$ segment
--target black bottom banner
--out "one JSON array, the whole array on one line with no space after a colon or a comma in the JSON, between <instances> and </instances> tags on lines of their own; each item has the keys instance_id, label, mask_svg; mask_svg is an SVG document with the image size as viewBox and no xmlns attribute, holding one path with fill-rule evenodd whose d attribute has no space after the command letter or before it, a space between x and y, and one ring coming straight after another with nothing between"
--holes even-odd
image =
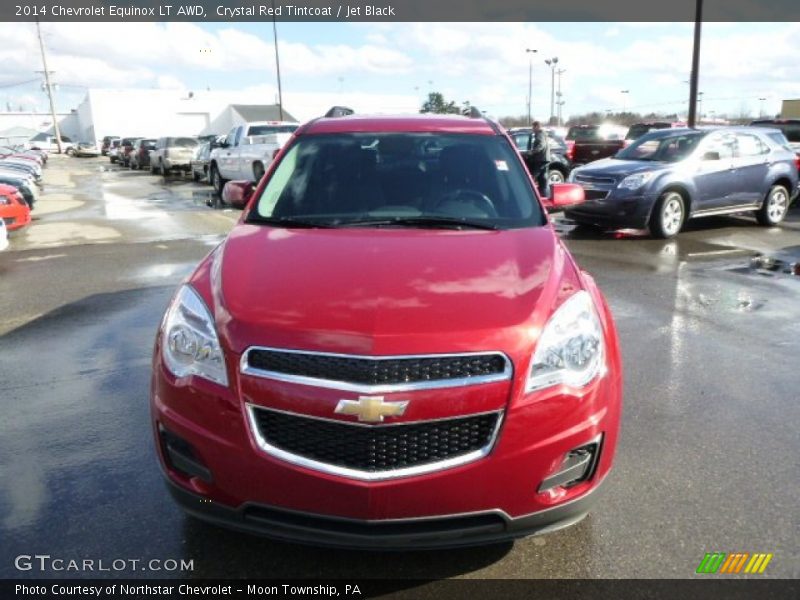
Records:
<instances>
[{"instance_id":1,"label":"black bottom banner","mask_svg":"<svg viewBox=\"0 0 800 600\"><path fill-rule=\"evenodd\" d=\"M797 580L714 579L680 580L502 580L466 579L429 581L421 580L377 580L373 579L316 581L310 580L150 580L71 579L9 580L0 580L0 599L7 600L19 598L39 599L44 598L63 599L92 598L106 600L127 599L210 599L321 598L330 597L363 599L372 598L421 599L441 600L473 598L572 600L587 598L648 600L682 598L733 600L799 598L800 592Z\"/></svg>"}]
</instances>

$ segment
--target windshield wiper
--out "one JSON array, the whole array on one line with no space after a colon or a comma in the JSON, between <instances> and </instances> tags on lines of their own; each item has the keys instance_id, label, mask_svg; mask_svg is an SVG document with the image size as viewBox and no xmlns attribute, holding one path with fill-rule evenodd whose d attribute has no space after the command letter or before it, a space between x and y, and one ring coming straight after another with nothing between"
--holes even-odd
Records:
<instances>
[{"instance_id":1,"label":"windshield wiper","mask_svg":"<svg viewBox=\"0 0 800 600\"><path fill-rule=\"evenodd\" d=\"M486 222L448 217L426 216L417 216L413 217L399 217L366 219L342 221L337 224L342 227L412 227L431 228L454 229L467 229L498 230L497 226Z\"/></svg>"},{"instance_id":2,"label":"windshield wiper","mask_svg":"<svg viewBox=\"0 0 800 600\"><path fill-rule=\"evenodd\" d=\"M247 218L246 223L261 224L277 227L294 228L332 228L337 226L329 222L309 220L293 217L263 217L254 215Z\"/></svg>"}]
</instances>

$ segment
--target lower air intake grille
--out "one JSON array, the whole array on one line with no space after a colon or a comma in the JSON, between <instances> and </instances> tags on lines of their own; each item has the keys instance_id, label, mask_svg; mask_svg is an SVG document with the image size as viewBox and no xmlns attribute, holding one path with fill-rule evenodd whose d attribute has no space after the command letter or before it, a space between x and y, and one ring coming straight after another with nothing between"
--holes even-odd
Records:
<instances>
[{"instance_id":1,"label":"lower air intake grille","mask_svg":"<svg viewBox=\"0 0 800 600\"><path fill-rule=\"evenodd\" d=\"M410 468L448 460L488 448L492 442L500 414L492 413L442 420L389 425L367 426L312 418L253 407L254 423L262 439L271 446L293 455L328 465L372 473Z\"/></svg>"}]
</instances>

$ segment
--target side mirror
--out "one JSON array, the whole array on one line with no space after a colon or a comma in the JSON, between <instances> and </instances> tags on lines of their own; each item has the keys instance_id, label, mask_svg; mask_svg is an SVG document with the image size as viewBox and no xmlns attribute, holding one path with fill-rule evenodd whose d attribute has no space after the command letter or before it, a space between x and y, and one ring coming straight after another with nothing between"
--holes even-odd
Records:
<instances>
[{"instance_id":1,"label":"side mirror","mask_svg":"<svg viewBox=\"0 0 800 600\"><path fill-rule=\"evenodd\" d=\"M551 184L551 197L550 201L553 208L559 208L577 205L585 202L585 195L583 187L577 184L569 183L564 183L560 184Z\"/></svg>"},{"instance_id":2,"label":"side mirror","mask_svg":"<svg viewBox=\"0 0 800 600\"><path fill-rule=\"evenodd\" d=\"M223 202L232 206L235 208L244 209L247 205L252 197L254 190L254 183L249 181L239 180L230 181L223 187L222 198Z\"/></svg>"},{"instance_id":3,"label":"side mirror","mask_svg":"<svg viewBox=\"0 0 800 600\"><path fill-rule=\"evenodd\" d=\"M706 161L711 161L720 160L720 156L719 152L709 151L710 152L706 152L703 156L703 160Z\"/></svg>"}]
</instances>

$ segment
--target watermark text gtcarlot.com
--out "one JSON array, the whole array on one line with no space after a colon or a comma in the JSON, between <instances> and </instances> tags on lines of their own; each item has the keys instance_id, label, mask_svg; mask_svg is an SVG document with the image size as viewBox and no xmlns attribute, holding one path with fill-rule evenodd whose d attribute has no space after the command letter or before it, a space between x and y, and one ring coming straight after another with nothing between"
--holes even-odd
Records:
<instances>
[{"instance_id":1,"label":"watermark text gtcarlot.com","mask_svg":"<svg viewBox=\"0 0 800 600\"><path fill-rule=\"evenodd\" d=\"M37 572L128 572L135 571L166 572L189 572L194 570L194 560L178 559L166 558L168 559L154 558L150 559L132 558L98 559L84 558L76 559L59 557L43 554L19 555L14 559L14 566L18 571Z\"/></svg>"}]
</instances>

